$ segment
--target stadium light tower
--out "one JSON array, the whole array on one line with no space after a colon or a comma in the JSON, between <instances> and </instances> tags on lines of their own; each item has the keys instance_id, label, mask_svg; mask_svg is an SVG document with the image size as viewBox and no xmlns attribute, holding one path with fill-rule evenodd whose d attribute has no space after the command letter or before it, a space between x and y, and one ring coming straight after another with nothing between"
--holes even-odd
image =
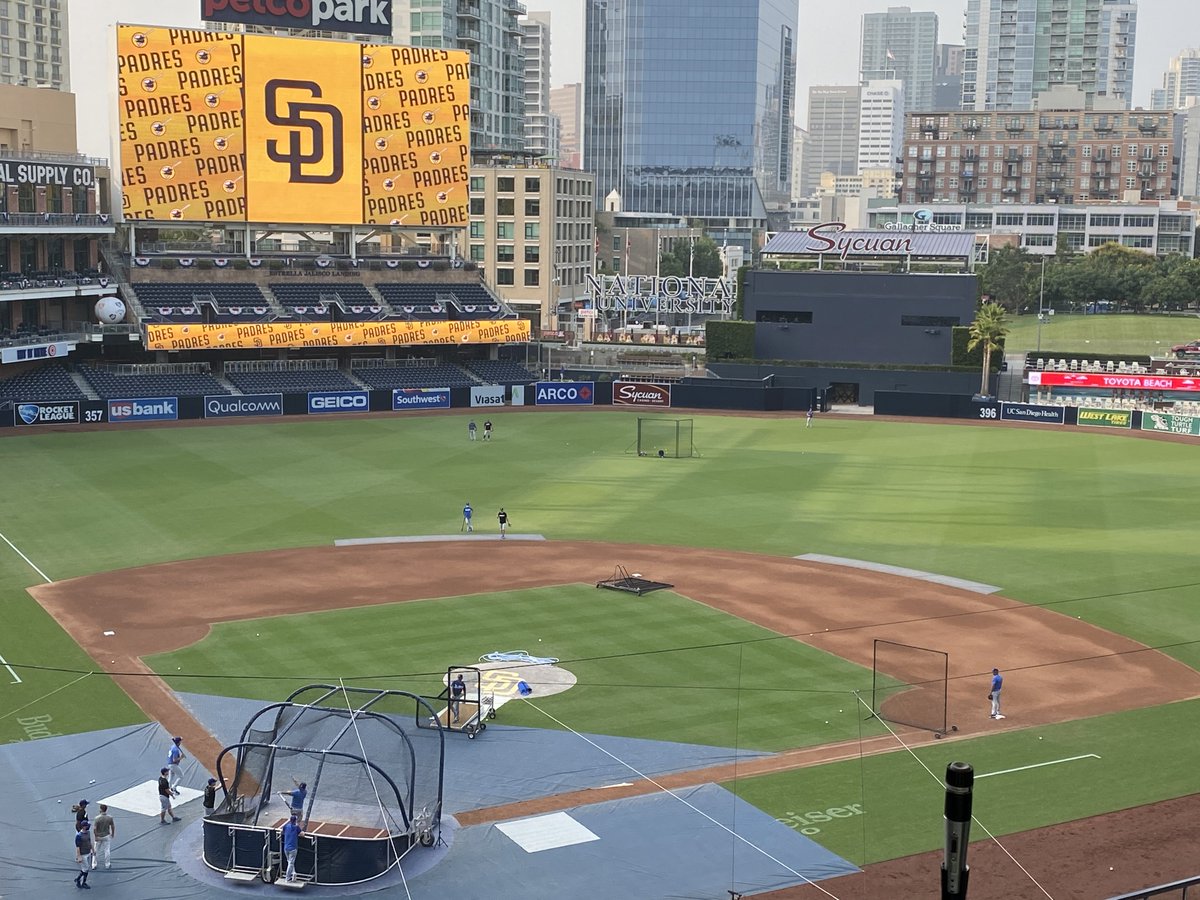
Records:
<instances>
[{"instance_id":1,"label":"stadium light tower","mask_svg":"<svg viewBox=\"0 0 1200 900\"><path fill-rule=\"evenodd\" d=\"M1040 353L1041 347L1041 331L1044 318L1044 296L1045 278L1046 258L1043 254L1041 261L1041 272L1039 294L1038 323L1037 328L1037 352Z\"/></svg>"}]
</instances>

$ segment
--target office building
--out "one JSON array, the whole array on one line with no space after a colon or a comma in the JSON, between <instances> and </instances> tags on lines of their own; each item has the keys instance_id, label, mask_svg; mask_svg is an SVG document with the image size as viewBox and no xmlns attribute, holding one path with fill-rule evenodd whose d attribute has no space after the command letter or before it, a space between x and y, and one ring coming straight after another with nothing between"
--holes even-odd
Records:
<instances>
[{"instance_id":1,"label":"office building","mask_svg":"<svg viewBox=\"0 0 1200 900\"><path fill-rule=\"evenodd\" d=\"M541 327L552 327L559 303L585 296L584 276L592 273L595 248L593 178L589 173L564 169L526 155L507 157L497 155L484 162L477 160L470 169L470 216L467 256L482 268L485 280L506 303Z\"/></svg>"},{"instance_id":2,"label":"office building","mask_svg":"<svg viewBox=\"0 0 1200 900\"><path fill-rule=\"evenodd\" d=\"M793 156L792 167L792 184L791 197L793 202L806 196L803 190L804 164L805 152L809 136L806 129L796 126L793 132L792 152Z\"/></svg>"},{"instance_id":3,"label":"office building","mask_svg":"<svg viewBox=\"0 0 1200 900\"><path fill-rule=\"evenodd\" d=\"M526 14L525 6L517 0L458 0L454 3L430 3L425 0L394 0L394 37L397 43L415 46L465 50L471 53L471 151L523 152L525 144L523 29L518 17Z\"/></svg>"},{"instance_id":4,"label":"office building","mask_svg":"<svg viewBox=\"0 0 1200 900\"><path fill-rule=\"evenodd\" d=\"M903 142L905 98L903 84L898 80L886 81L871 81L862 86L859 123L858 172L882 169L894 173Z\"/></svg>"},{"instance_id":5,"label":"office building","mask_svg":"<svg viewBox=\"0 0 1200 900\"><path fill-rule=\"evenodd\" d=\"M902 203L927 204L938 202L991 203L1070 203L1134 197L1147 200L1166 200L1175 197L1179 178L1174 113L1166 112L1040 108L1032 112L1000 112L910 113L905 124Z\"/></svg>"},{"instance_id":6,"label":"office building","mask_svg":"<svg viewBox=\"0 0 1200 900\"><path fill-rule=\"evenodd\" d=\"M768 227L768 216L785 220L791 180L797 5L783 0L728 0L720 4L697 4L688 0L662 0L648 5L619 0L587 0L585 7L584 168L595 173L597 205L616 190L625 211L668 214L704 222L715 240L749 246L754 231Z\"/></svg>"},{"instance_id":7,"label":"office building","mask_svg":"<svg viewBox=\"0 0 1200 900\"><path fill-rule=\"evenodd\" d=\"M959 230L1014 238L1016 244L1035 254L1048 256L1055 254L1060 238L1073 252L1088 251L1113 242L1154 255L1183 254L1190 257L1193 252L1198 212L1192 203L1176 200L1150 201L1121 200L1113 202L1064 205L1052 204L940 204L930 207L906 203L872 208L868 213L869 227L885 229L911 227L917 210L932 212L932 227L952 231Z\"/></svg>"},{"instance_id":8,"label":"office building","mask_svg":"<svg viewBox=\"0 0 1200 900\"><path fill-rule=\"evenodd\" d=\"M1036 94L1061 86L1076 86L1088 96L1115 99L1128 109L1131 101L1137 19L1137 0L967 0L963 78L962 109L977 110L1031 110Z\"/></svg>"},{"instance_id":9,"label":"office building","mask_svg":"<svg viewBox=\"0 0 1200 900\"><path fill-rule=\"evenodd\" d=\"M552 160L558 160L560 129L550 109L551 49L551 16L549 12L531 12L521 21L524 67L525 149L527 153Z\"/></svg>"},{"instance_id":10,"label":"office building","mask_svg":"<svg viewBox=\"0 0 1200 900\"><path fill-rule=\"evenodd\" d=\"M70 91L69 69L67 0L11 0L0 5L0 83Z\"/></svg>"},{"instance_id":11,"label":"office building","mask_svg":"<svg viewBox=\"0 0 1200 900\"><path fill-rule=\"evenodd\" d=\"M958 109L961 105L963 65L965 47L961 45L943 44L937 44L934 79L933 102L931 109L944 110Z\"/></svg>"},{"instance_id":12,"label":"office building","mask_svg":"<svg viewBox=\"0 0 1200 900\"><path fill-rule=\"evenodd\" d=\"M890 7L885 12L864 14L862 18L861 37L860 70L863 82L878 80L899 80L903 85L904 97L911 108L934 109L934 85L938 39L938 19L935 13L923 11L914 12L908 7Z\"/></svg>"},{"instance_id":13,"label":"office building","mask_svg":"<svg viewBox=\"0 0 1200 900\"><path fill-rule=\"evenodd\" d=\"M579 169L582 162L580 138L583 88L581 82L555 88L551 88L549 96L549 109L551 114L558 118L559 125L559 165L566 168Z\"/></svg>"},{"instance_id":14,"label":"office building","mask_svg":"<svg viewBox=\"0 0 1200 900\"><path fill-rule=\"evenodd\" d=\"M805 146L802 196L809 196L817 190L823 173L830 172L837 176L849 176L858 174L859 124L863 89L858 85L848 86L812 86L808 93L808 138Z\"/></svg>"},{"instance_id":15,"label":"office building","mask_svg":"<svg viewBox=\"0 0 1200 900\"><path fill-rule=\"evenodd\" d=\"M1175 111L1179 164L1179 197L1193 200L1200 200L1200 100L1191 99L1187 108Z\"/></svg>"},{"instance_id":16,"label":"office building","mask_svg":"<svg viewBox=\"0 0 1200 900\"><path fill-rule=\"evenodd\" d=\"M1193 48L1182 51L1178 56L1171 59L1163 76L1163 87L1152 92L1151 105L1153 109L1180 109L1189 105L1189 98L1194 102L1200 102L1200 49Z\"/></svg>"}]
</instances>

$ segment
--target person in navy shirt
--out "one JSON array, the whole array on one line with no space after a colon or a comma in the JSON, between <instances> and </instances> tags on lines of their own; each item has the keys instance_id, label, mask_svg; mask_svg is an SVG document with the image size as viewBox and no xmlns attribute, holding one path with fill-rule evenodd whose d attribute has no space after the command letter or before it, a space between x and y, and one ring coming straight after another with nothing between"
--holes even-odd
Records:
<instances>
[{"instance_id":1,"label":"person in navy shirt","mask_svg":"<svg viewBox=\"0 0 1200 900\"><path fill-rule=\"evenodd\" d=\"M989 693L989 697L991 701L991 718L999 720L1006 717L1000 713L1000 700L1003 681L1003 677L995 667L992 671L992 679Z\"/></svg>"},{"instance_id":2,"label":"person in navy shirt","mask_svg":"<svg viewBox=\"0 0 1200 900\"><path fill-rule=\"evenodd\" d=\"M473 510L469 502L464 505L463 512L464 521L463 523L463 527L460 531L464 529L468 532L473 532L472 518L473 514Z\"/></svg>"},{"instance_id":3,"label":"person in navy shirt","mask_svg":"<svg viewBox=\"0 0 1200 900\"><path fill-rule=\"evenodd\" d=\"M450 708L453 723L459 723L459 715L460 705L466 694L466 686L464 680L464 676L460 673L450 686L450 696L451 694Z\"/></svg>"},{"instance_id":4,"label":"person in navy shirt","mask_svg":"<svg viewBox=\"0 0 1200 900\"><path fill-rule=\"evenodd\" d=\"M501 539L506 539L506 533L508 526L508 515L504 509L505 508L500 508L497 516L498 520Z\"/></svg>"},{"instance_id":5,"label":"person in navy shirt","mask_svg":"<svg viewBox=\"0 0 1200 900\"><path fill-rule=\"evenodd\" d=\"M468 424L469 441L476 441L477 427L475 421L471 420Z\"/></svg>"},{"instance_id":6,"label":"person in navy shirt","mask_svg":"<svg viewBox=\"0 0 1200 900\"><path fill-rule=\"evenodd\" d=\"M281 827L281 839L282 849L287 861L287 866L285 880L289 882L295 882L295 865L298 848L298 842L301 832L301 828L295 815L293 815L288 822Z\"/></svg>"},{"instance_id":7,"label":"person in navy shirt","mask_svg":"<svg viewBox=\"0 0 1200 900\"><path fill-rule=\"evenodd\" d=\"M302 814L307 792L307 786L305 782L301 782L293 776L292 779L295 787L291 792L283 791L279 792L281 797L288 801L291 810L293 815L298 816Z\"/></svg>"},{"instance_id":8,"label":"person in navy shirt","mask_svg":"<svg viewBox=\"0 0 1200 900\"><path fill-rule=\"evenodd\" d=\"M74 878L77 888L90 889L87 880L91 867L91 860L93 852L93 847L89 821L85 818L77 823L77 832L75 838L75 850L76 862L80 869L80 873Z\"/></svg>"}]
</instances>

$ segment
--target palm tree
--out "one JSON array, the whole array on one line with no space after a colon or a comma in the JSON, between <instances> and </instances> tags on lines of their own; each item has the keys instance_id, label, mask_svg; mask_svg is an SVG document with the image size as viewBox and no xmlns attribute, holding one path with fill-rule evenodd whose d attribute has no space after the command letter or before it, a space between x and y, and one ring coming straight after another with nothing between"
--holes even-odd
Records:
<instances>
[{"instance_id":1,"label":"palm tree","mask_svg":"<svg viewBox=\"0 0 1200 900\"><path fill-rule=\"evenodd\" d=\"M982 346L984 352L980 395L986 396L988 392L988 379L990 367L990 358L993 352L1002 349L1002 339L1008 332L1006 310L997 303L984 303L979 308L976 318L969 327L969 341L967 345L968 351L973 351L977 347Z\"/></svg>"}]
</instances>

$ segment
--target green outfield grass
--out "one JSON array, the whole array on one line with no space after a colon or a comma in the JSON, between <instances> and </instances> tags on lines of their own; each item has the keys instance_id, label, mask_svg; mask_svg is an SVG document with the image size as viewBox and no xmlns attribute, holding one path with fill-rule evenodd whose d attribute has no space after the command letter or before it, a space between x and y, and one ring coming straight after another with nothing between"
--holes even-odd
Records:
<instances>
[{"instance_id":1,"label":"green outfield grass","mask_svg":"<svg viewBox=\"0 0 1200 900\"><path fill-rule=\"evenodd\" d=\"M1079 314L1057 314L1047 318L1041 329L1040 351L1047 352L1169 356L1171 346L1200 338L1200 316L1181 316L1118 314L1084 315ZM1039 347L1037 314L1010 317L1009 323L1010 330L1005 342L1007 353L1022 353Z\"/></svg>"},{"instance_id":2,"label":"green outfield grass","mask_svg":"<svg viewBox=\"0 0 1200 900\"><path fill-rule=\"evenodd\" d=\"M1148 643L1200 669L1200 616L1195 615L1195 536L1200 530L1198 446L1138 440L1108 432L819 418L811 430L796 418L695 417L697 459L663 460L631 456L636 418L624 412L498 413L493 443L467 443L466 414L9 436L0 440L9 489L1 533L53 580L169 560L290 546L327 545L338 538L457 532L462 502L470 500L484 529L502 504L516 529L550 537L728 548L782 555L815 552L877 561L998 584L1010 597L1055 608ZM845 691L861 682L862 672L783 640L754 643L762 631L675 597L635 601L571 587L560 597L539 592L501 598L519 612L497 619L514 647L552 639L555 656L582 660L574 668L587 685L550 700L569 725L593 731L767 748L855 736L858 719L836 717L819 693L774 703L756 682L774 666L797 667L804 691ZM140 714L104 676L79 677L93 667L24 591L42 579L7 545L0 543L0 653L24 679L17 686L0 667L0 742L139 722ZM403 651L372 636L398 633L378 623L447 609L492 610L497 598L468 597L327 615L351 636L313 658L336 658L341 676L439 671L464 657L510 646L481 647L436 627ZM245 653L250 626L229 625L175 656L180 675L288 675L286 683L179 678L177 687L277 699L311 672L296 670L288 639L272 633L274 649ZM596 626L624 604L641 616L672 608L688 614L639 629ZM1140 719L1116 718L1062 727L1099 729L1088 739L1130 740ZM1158 731L1156 752L1190 756L1195 728ZM755 713L735 727L727 698L738 686ZM730 646L696 655L678 649L736 634ZM1187 723L1195 709L1176 705L1155 714ZM1113 793L1112 809L1134 802L1137 784ZM1022 822L1013 805L1012 830L1040 823L1032 808ZM315 630L298 616L285 622L299 638ZM514 708L504 720L542 726ZM590 690L620 703L591 703Z\"/></svg>"},{"instance_id":3,"label":"green outfield grass","mask_svg":"<svg viewBox=\"0 0 1200 900\"><path fill-rule=\"evenodd\" d=\"M489 651L517 648L560 659L579 681L570 691L533 701L575 731L773 751L859 737L858 717L837 714L854 705L853 690L864 690L870 703L871 671L664 590L647 597L598 591L592 584L563 586L221 624L198 645L147 660L175 689L274 700L311 681L390 687L435 697L441 690L447 665L471 665ZM502 723L553 728L558 725L522 703L503 706ZM177 677L175 673L248 671L247 660L254 659L253 674L283 676L275 680ZM395 635L419 635L419 640L398 642Z\"/></svg>"}]
</instances>

